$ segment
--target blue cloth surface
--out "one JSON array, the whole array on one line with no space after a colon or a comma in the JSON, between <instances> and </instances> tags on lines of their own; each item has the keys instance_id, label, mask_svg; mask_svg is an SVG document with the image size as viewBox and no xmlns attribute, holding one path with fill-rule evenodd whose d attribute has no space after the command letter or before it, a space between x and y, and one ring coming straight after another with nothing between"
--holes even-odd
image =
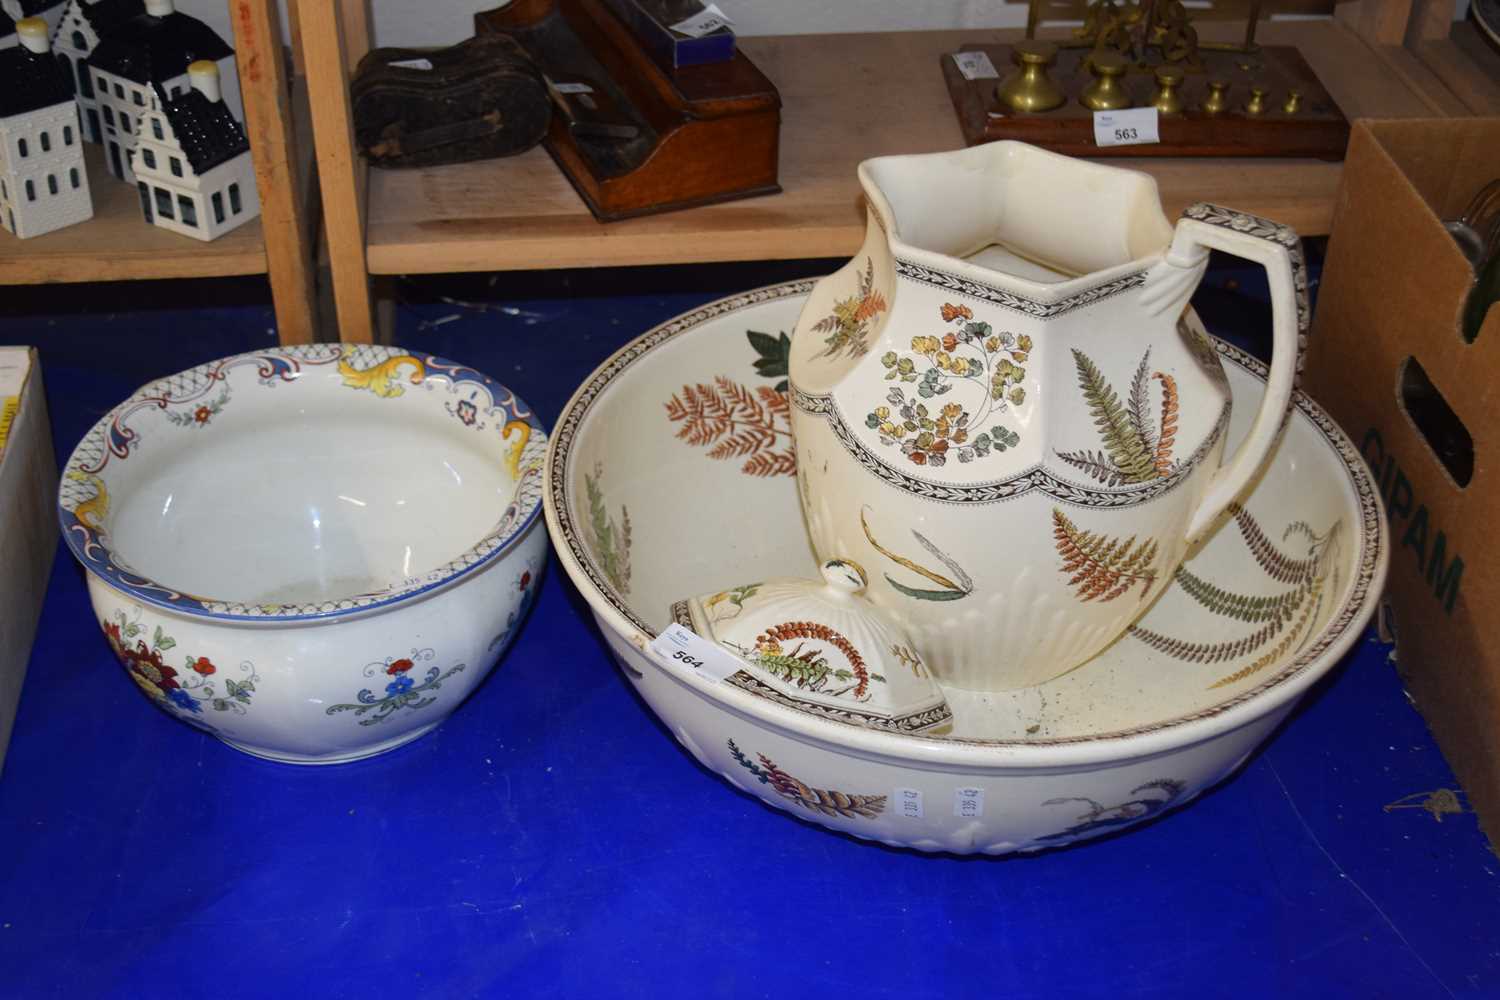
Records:
<instances>
[{"instance_id":1,"label":"blue cloth surface","mask_svg":"<svg viewBox=\"0 0 1500 1000\"><path fill-rule=\"evenodd\" d=\"M761 996L980 997L1225 996L1434 998L1500 995L1500 868L1471 815L1384 807L1457 785L1423 721L1406 699L1386 647L1368 636L1240 773L1190 806L1127 833L1034 856L1004 859L927 856L856 842L764 806L699 767L657 723L613 665L583 601L554 562L517 644L466 705L431 735L381 758L338 767L296 768L246 757L152 708L116 664L93 620L80 570L59 550L0 786L0 997ZM397 342L466 362L509 383L551 424L577 383L610 352L651 324L770 275L730 269L652 278L604 295L538 278L538 295L476 310L407 287ZM165 294L120 313L65 301L62 312L16 308L0 322L0 342L40 343L60 460L99 415L146 379L272 342L266 303L231 283L222 300L167 307ZM1210 329L1260 347L1238 273L1217 271L1198 299Z\"/></svg>"}]
</instances>

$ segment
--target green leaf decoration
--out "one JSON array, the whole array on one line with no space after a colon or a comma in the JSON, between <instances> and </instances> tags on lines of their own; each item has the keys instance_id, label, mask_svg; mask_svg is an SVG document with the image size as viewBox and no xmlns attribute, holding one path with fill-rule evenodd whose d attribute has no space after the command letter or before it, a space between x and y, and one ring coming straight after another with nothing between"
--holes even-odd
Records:
<instances>
[{"instance_id":1,"label":"green leaf decoration","mask_svg":"<svg viewBox=\"0 0 1500 1000\"><path fill-rule=\"evenodd\" d=\"M968 592L959 590L937 590L912 588L897 581L887 574L883 574L888 583L901 594L917 600L930 601L949 601L961 599L968 596Z\"/></svg>"},{"instance_id":2,"label":"green leaf decoration","mask_svg":"<svg viewBox=\"0 0 1500 1000\"><path fill-rule=\"evenodd\" d=\"M1081 351L1075 348L1073 352L1080 386L1110 460L1127 482L1135 483L1148 481L1157 477L1153 456L1116 393L1093 362Z\"/></svg>"},{"instance_id":3,"label":"green leaf decoration","mask_svg":"<svg viewBox=\"0 0 1500 1000\"><path fill-rule=\"evenodd\" d=\"M775 387L776 391L784 393L788 391L789 358L791 343L789 336L783 331L778 337L756 331L747 331L748 342L760 357L753 363L758 375L767 378L777 378L781 379Z\"/></svg>"},{"instance_id":4,"label":"green leaf decoration","mask_svg":"<svg viewBox=\"0 0 1500 1000\"><path fill-rule=\"evenodd\" d=\"M1179 569L1174 581L1181 590L1213 614L1249 623L1258 623L1270 621L1283 621L1292 617L1305 599L1307 591L1305 584L1273 596L1253 596L1236 593L1210 583L1185 569Z\"/></svg>"},{"instance_id":5,"label":"green leaf decoration","mask_svg":"<svg viewBox=\"0 0 1500 1000\"><path fill-rule=\"evenodd\" d=\"M584 478L589 507L595 554L601 568L612 585L622 594L628 594L630 579L629 552L631 541L631 525L627 508L621 506L622 519L618 527L609 514L599 482L602 477L602 464L596 464L593 476L585 472Z\"/></svg>"}]
</instances>

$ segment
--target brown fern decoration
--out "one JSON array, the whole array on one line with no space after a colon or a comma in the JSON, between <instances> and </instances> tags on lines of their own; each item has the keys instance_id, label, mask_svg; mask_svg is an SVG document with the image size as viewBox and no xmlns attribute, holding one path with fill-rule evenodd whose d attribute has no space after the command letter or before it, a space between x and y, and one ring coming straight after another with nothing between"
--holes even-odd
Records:
<instances>
[{"instance_id":1,"label":"brown fern decoration","mask_svg":"<svg viewBox=\"0 0 1500 1000\"><path fill-rule=\"evenodd\" d=\"M884 810L887 796L854 795L834 790L825 790L813 788L783 771L765 754L757 754L758 758L773 788L784 797L827 816L874 818Z\"/></svg>"},{"instance_id":2,"label":"brown fern decoration","mask_svg":"<svg viewBox=\"0 0 1500 1000\"><path fill-rule=\"evenodd\" d=\"M1163 392L1161 422L1153 457L1153 463L1158 476L1165 477L1172 473L1172 447L1177 433L1179 402L1176 381L1171 375L1157 371L1153 377L1162 382Z\"/></svg>"},{"instance_id":3,"label":"brown fern decoration","mask_svg":"<svg viewBox=\"0 0 1500 1000\"><path fill-rule=\"evenodd\" d=\"M849 640L840 633L829 627L815 622L795 621L769 627L757 640L757 646L773 642L779 644L800 639L812 639L826 642L838 649L844 654L857 681L853 693L856 698L861 698L867 693L870 676L862 656Z\"/></svg>"},{"instance_id":4,"label":"brown fern decoration","mask_svg":"<svg viewBox=\"0 0 1500 1000\"><path fill-rule=\"evenodd\" d=\"M679 425L676 436L690 445L709 448L708 457L717 460L743 459L741 471L751 476L796 475L795 451L791 446L790 410L786 397L771 387L762 386L752 389L721 375L715 377L714 385L686 385L665 404L668 420Z\"/></svg>"},{"instance_id":5,"label":"brown fern decoration","mask_svg":"<svg viewBox=\"0 0 1500 1000\"><path fill-rule=\"evenodd\" d=\"M731 756L760 782L768 785L782 797L811 810L830 817L874 819L884 811L887 799L886 795L865 795L813 788L781 769L774 761L764 754L757 754L758 764L750 759L737 745L733 739L728 739L727 744Z\"/></svg>"},{"instance_id":6,"label":"brown fern decoration","mask_svg":"<svg viewBox=\"0 0 1500 1000\"><path fill-rule=\"evenodd\" d=\"M1245 666L1210 685L1212 689L1232 684L1284 659L1304 636L1321 610L1329 583L1324 564L1340 528L1339 522L1320 536L1304 521L1293 522L1283 533L1283 541L1296 534L1307 538L1310 554L1301 560L1287 555L1267 537L1252 515L1237 503L1230 508L1245 543L1260 569L1274 581L1292 585L1292 589L1268 596L1245 595L1213 584L1184 569L1178 569L1174 583L1211 614L1262 626L1238 639L1215 642L1188 642L1141 627L1131 627L1130 633L1155 650L1187 662L1213 664L1253 654L1275 640L1275 645ZM1334 570L1332 588L1337 589L1337 574Z\"/></svg>"},{"instance_id":7,"label":"brown fern decoration","mask_svg":"<svg viewBox=\"0 0 1500 1000\"><path fill-rule=\"evenodd\" d=\"M1319 599L1306 601L1302 611L1295 625L1273 649L1263 654L1245 667L1220 679L1211 685L1210 690L1232 684L1256 673L1285 656L1289 652L1304 630L1310 623L1321 606L1321 583L1310 592Z\"/></svg>"},{"instance_id":8,"label":"brown fern decoration","mask_svg":"<svg viewBox=\"0 0 1500 1000\"><path fill-rule=\"evenodd\" d=\"M1174 658L1194 663L1215 663L1235 658L1253 651L1277 636L1285 626L1285 620L1275 620L1241 639L1212 643L1193 643L1167 636L1145 628L1135 627L1130 628L1130 633L1152 648Z\"/></svg>"},{"instance_id":9,"label":"brown fern decoration","mask_svg":"<svg viewBox=\"0 0 1500 1000\"><path fill-rule=\"evenodd\" d=\"M1076 588L1075 595L1079 600L1109 602L1119 597L1140 582L1143 596L1157 579L1157 569L1152 565L1158 553L1158 542L1149 538L1137 543L1135 535L1123 540L1091 531L1081 530L1057 508L1053 510L1055 546L1062 561L1060 572L1071 575L1067 585Z\"/></svg>"},{"instance_id":10,"label":"brown fern decoration","mask_svg":"<svg viewBox=\"0 0 1500 1000\"><path fill-rule=\"evenodd\" d=\"M1253 517L1240 504L1232 504L1229 508L1245 542L1256 562L1271 579L1281 583L1291 583L1309 579L1316 574L1320 553L1316 551L1304 560L1285 556L1265 534Z\"/></svg>"}]
</instances>

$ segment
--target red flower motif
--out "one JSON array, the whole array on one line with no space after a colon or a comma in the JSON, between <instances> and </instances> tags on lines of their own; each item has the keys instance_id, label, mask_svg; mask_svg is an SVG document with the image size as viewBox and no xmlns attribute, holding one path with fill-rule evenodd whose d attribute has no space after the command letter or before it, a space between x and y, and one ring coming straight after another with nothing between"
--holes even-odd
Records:
<instances>
[{"instance_id":1,"label":"red flower motif","mask_svg":"<svg viewBox=\"0 0 1500 1000\"><path fill-rule=\"evenodd\" d=\"M211 409L207 406L201 406L194 411L193 418L198 424L206 424L212 415Z\"/></svg>"},{"instance_id":2,"label":"red flower motif","mask_svg":"<svg viewBox=\"0 0 1500 1000\"><path fill-rule=\"evenodd\" d=\"M927 457L925 453L921 451L912 451L909 456L914 463L920 465L926 465Z\"/></svg>"},{"instance_id":3,"label":"red flower motif","mask_svg":"<svg viewBox=\"0 0 1500 1000\"><path fill-rule=\"evenodd\" d=\"M216 672L216 668L208 658L201 657L194 660L191 664L191 669L203 676L208 676L212 675Z\"/></svg>"},{"instance_id":4,"label":"red flower motif","mask_svg":"<svg viewBox=\"0 0 1500 1000\"><path fill-rule=\"evenodd\" d=\"M530 583L532 579L531 572L529 570L524 571L519 583L519 589L524 590Z\"/></svg>"},{"instance_id":5,"label":"red flower motif","mask_svg":"<svg viewBox=\"0 0 1500 1000\"><path fill-rule=\"evenodd\" d=\"M179 686L175 679L177 672L162 662L158 652L148 650L144 643L138 642L136 650L124 650L123 656L129 670L164 691L173 689Z\"/></svg>"},{"instance_id":6,"label":"red flower motif","mask_svg":"<svg viewBox=\"0 0 1500 1000\"><path fill-rule=\"evenodd\" d=\"M930 450L938 454L943 454L948 450L949 442L943 439L938 439L932 443Z\"/></svg>"},{"instance_id":7,"label":"red flower motif","mask_svg":"<svg viewBox=\"0 0 1500 1000\"><path fill-rule=\"evenodd\" d=\"M414 665L412 660L408 658L402 658L394 661L386 668L386 673L393 676L404 673L410 670Z\"/></svg>"},{"instance_id":8,"label":"red flower motif","mask_svg":"<svg viewBox=\"0 0 1500 1000\"><path fill-rule=\"evenodd\" d=\"M942 340L942 344L945 351L949 352L953 352L959 344L957 338L954 334L950 333L944 336Z\"/></svg>"},{"instance_id":9,"label":"red flower motif","mask_svg":"<svg viewBox=\"0 0 1500 1000\"><path fill-rule=\"evenodd\" d=\"M941 313L942 317L945 322L951 322L961 317L965 319L973 319L973 314L969 307L962 305L944 304L941 309Z\"/></svg>"}]
</instances>

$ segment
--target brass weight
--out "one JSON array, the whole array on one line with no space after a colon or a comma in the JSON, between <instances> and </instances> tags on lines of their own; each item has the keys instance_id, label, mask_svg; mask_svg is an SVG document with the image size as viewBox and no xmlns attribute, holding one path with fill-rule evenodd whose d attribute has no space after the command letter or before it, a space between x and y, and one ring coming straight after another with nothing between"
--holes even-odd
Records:
<instances>
[{"instance_id":1,"label":"brass weight","mask_svg":"<svg viewBox=\"0 0 1500 1000\"><path fill-rule=\"evenodd\" d=\"M1156 68L1155 75L1157 90L1151 102L1161 115L1171 115L1180 114L1184 109L1178 89L1185 78L1184 71L1176 65L1166 64Z\"/></svg>"},{"instance_id":2,"label":"brass weight","mask_svg":"<svg viewBox=\"0 0 1500 1000\"><path fill-rule=\"evenodd\" d=\"M1012 58L1017 67L997 87L996 96L1001 104L1013 111L1021 113L1039 113L1058 107L1066 101L1066 94L1047 74L1046 67L1055 61L1058 47L1053 43L1034 39L1025 39L1012 46Z\"/></svg>"},{"instance_id":3,"label":"brass weight","mask_svg":"<svg viewBox=\"0 0 1500 1000\"><path fill-rule=\"evenodd\" d=\"M1129 67L1128 59L1114 51L1094 52L1089 61L1089 67L1096 79L1085 88L1079 100L1086 107L1094 111L1126 109L1132 106L1131 98L1121 82Z\"/></svg>"}]
</instances>

